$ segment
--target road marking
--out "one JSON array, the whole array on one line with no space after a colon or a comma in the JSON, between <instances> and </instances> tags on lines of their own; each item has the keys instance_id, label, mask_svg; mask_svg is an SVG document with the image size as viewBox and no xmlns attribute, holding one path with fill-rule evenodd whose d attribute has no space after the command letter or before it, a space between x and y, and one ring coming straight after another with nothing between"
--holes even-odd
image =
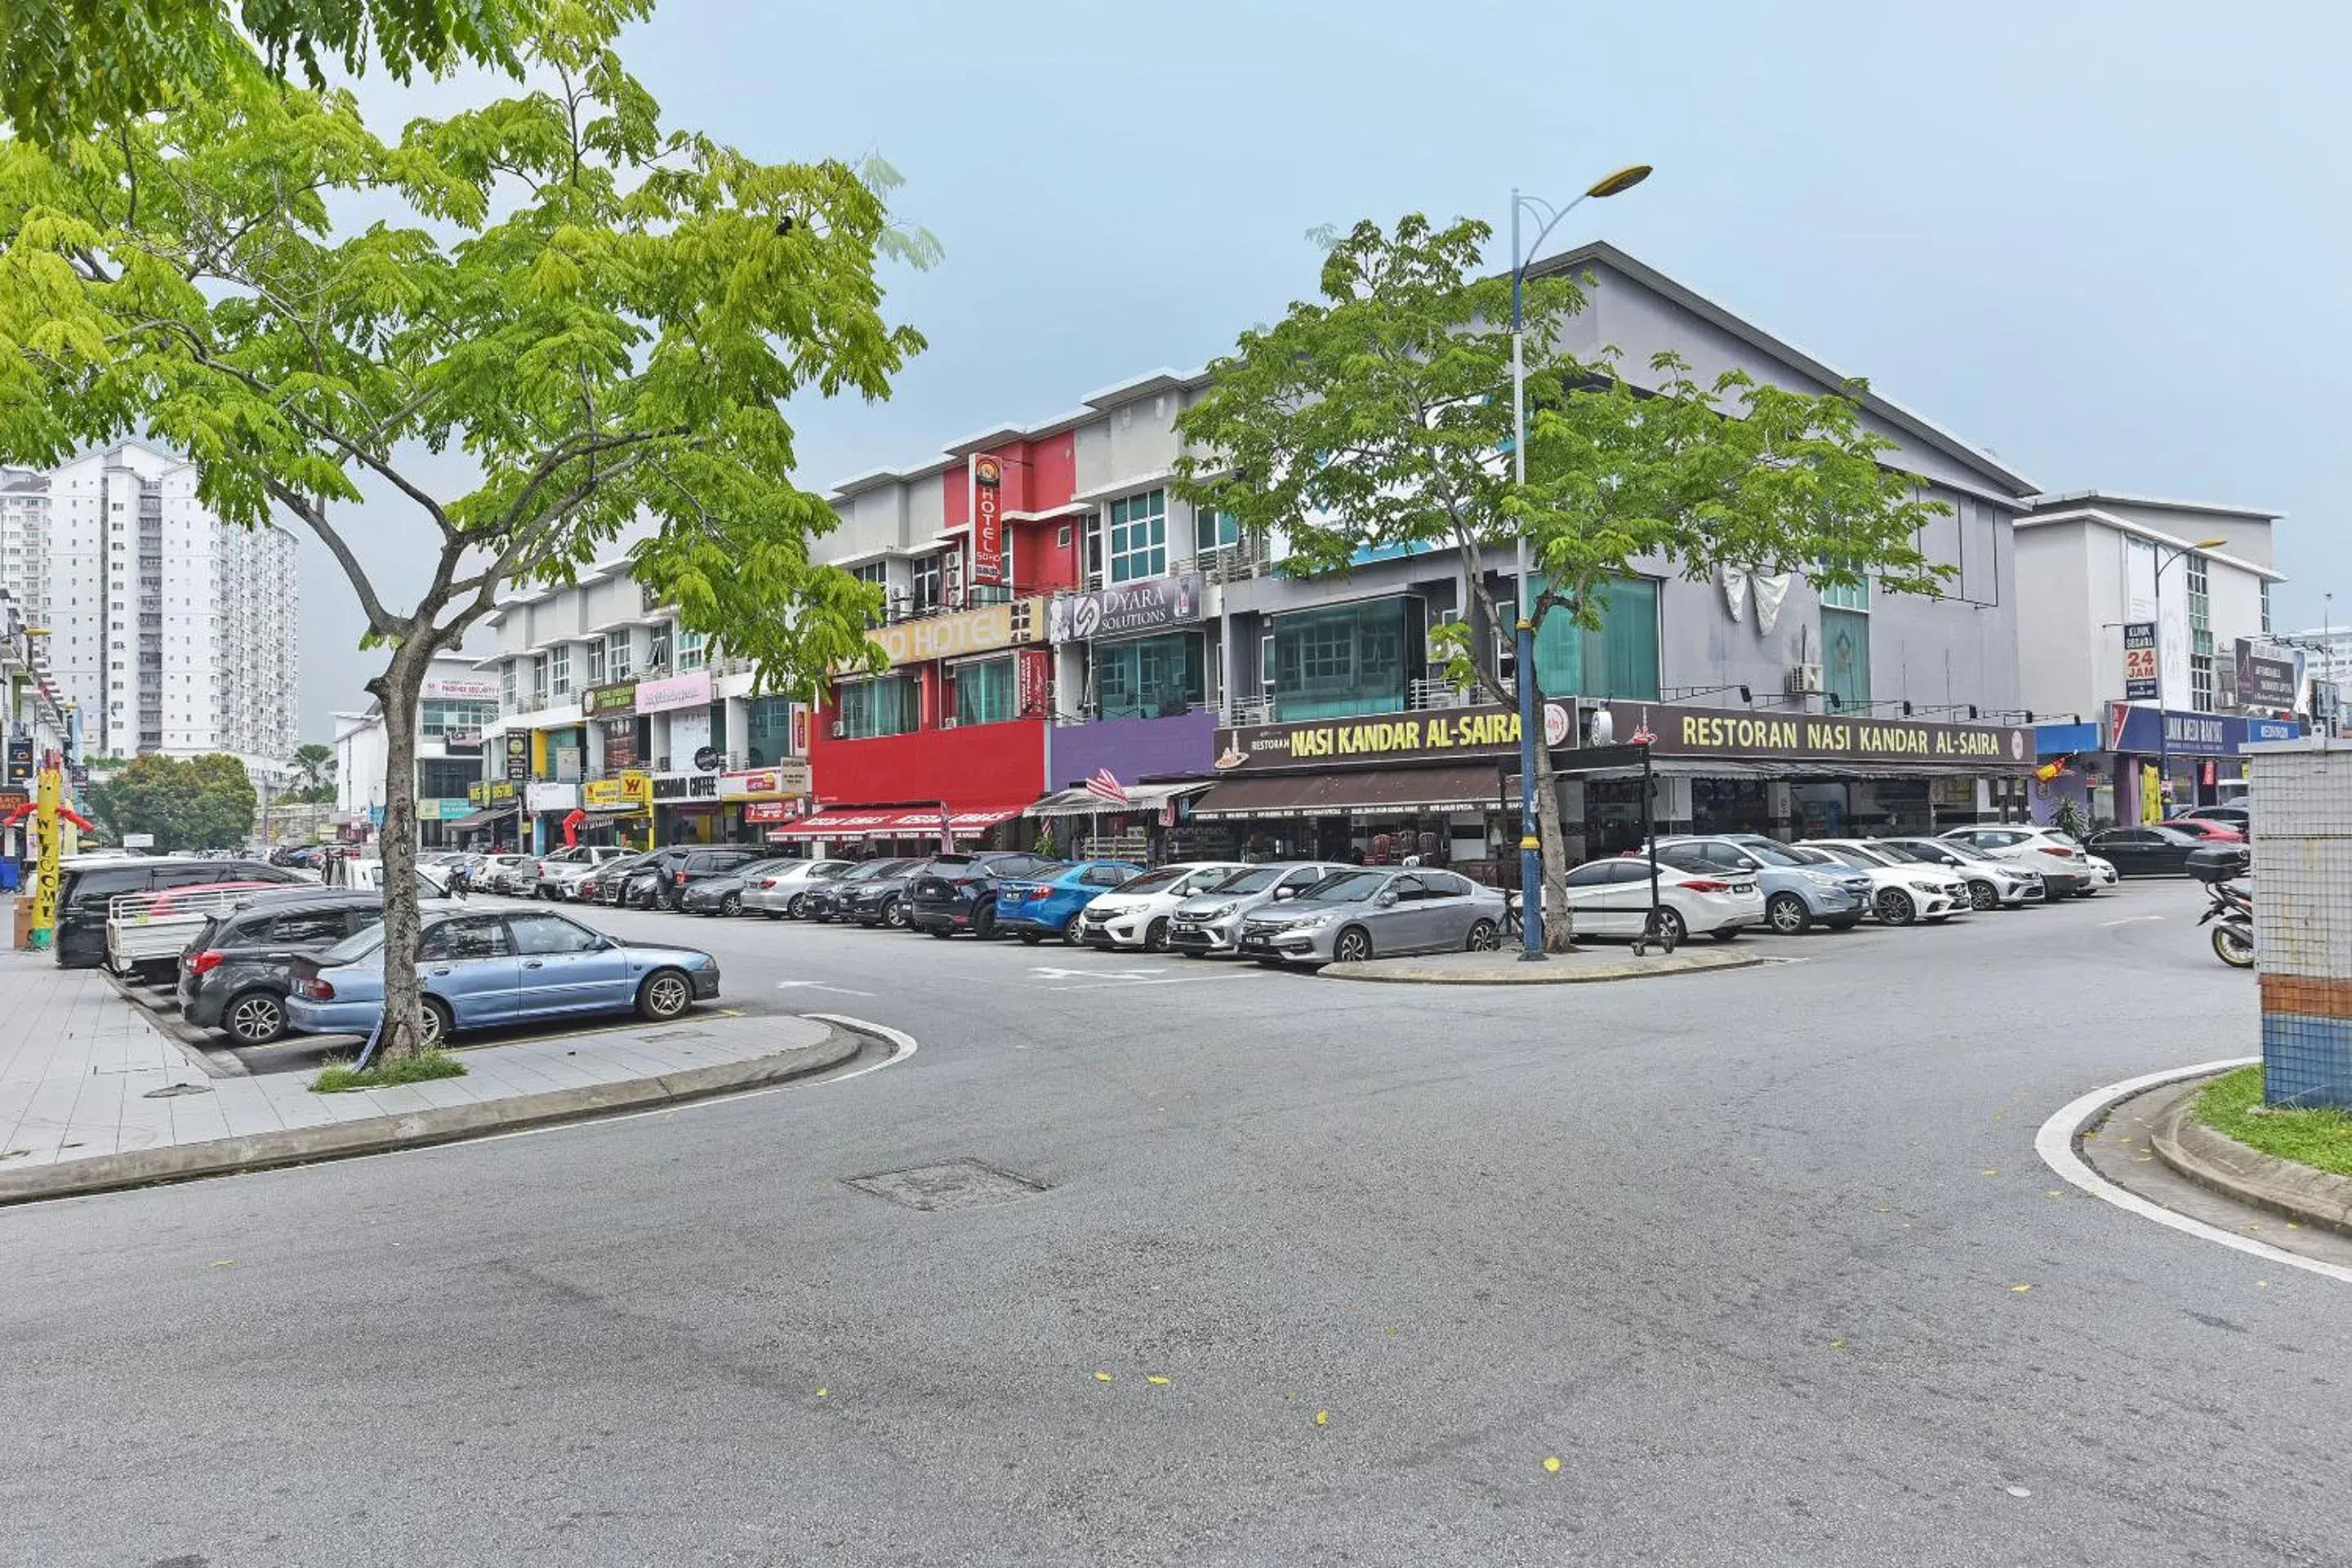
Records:
<instances>
[{"instance_id":1,"label":"road marking","mask_svg":"<svg viewBox=\"0 0 2352 1568\"><path fill-rule=\"evenodd\" d=\"M835 986L827 984L803 980L788 980L775 983L777 989L811 988L863 997L873 997L876 994L870 992Z\"/></svg>"},{"instance_id":2,"label":"road marking","mask_svg":"<svg viewBox=\"0 0 2352 1568\"><path fill-rule=\"evenodd\" d=\"M1099 970L1083 969L1077 970L1049 967L1033 967L1029 973L1034 977L1052 980L1091 979L1128 980L1141 983L1149 977L1165 974L1165 969Z\"/></svg>"},{"instance_id":3,"label":"road marking","mask_svg":"<svg viewBox=\"0 0 2352 1568\"><path fill-rule=\"evenodd\" d=\"M1134 988L1173 984L1264 979L1267 976L1264 973L1244 972L1238 973L1146 980L1121 979L1105 982L1045 986L1050 992L1066 992L1111 988Z\"/></svg>"},{"instance_id":4,"label":"road marking","mask_svg":"<svg viewBox=\"0 0 2352 1568\"><path fill-rule=\"evenodd\" d=\"M2131 923L2146 921L2160 921L2167 918L2159 914L2146 914L2121 918L2101 922L2102 928L2111 928Z\"/></svg>"},{"instance_id":5,"label":"road marking","mask_svg":"<svg viewBox=\"0 0 2352 1568\"><path fill-rule=\"evenodd\" d=\"M2271 1261L2352 1284L2352 1268L2297 1255L2184 1215L2113 1184L2086 1163L2074 1150L2074 1133L2095 1116L2135 1094L2163 1084L2244 1066L2259 1058L2237 1058L2158 1071L2095 1089L2065 1105L2042 1124L2034 1140L2038 1155L2058 1174L2077 1188L2125 1210L2181 1232Z\"/></svg>"}]
</instances>

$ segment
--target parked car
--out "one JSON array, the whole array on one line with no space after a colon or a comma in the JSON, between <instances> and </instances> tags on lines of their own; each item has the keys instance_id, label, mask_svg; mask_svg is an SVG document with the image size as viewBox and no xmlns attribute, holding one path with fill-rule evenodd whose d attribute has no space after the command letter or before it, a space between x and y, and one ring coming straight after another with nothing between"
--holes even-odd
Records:
<instances>
[{"instance_id":1,"label":"parked car","mask_svg":"<svg viewBox=\"0 0 2352 1568\"><path fill-rule=\"evenodd\" d=\"M653 893L654 905L674 910L679 909L684 893L691 885L709 878L729 875L742 867L766 858L763 851L748 847L685 845L655 851L654 866L658 873Z\"/></svg>"},{"instance_id":2,"label":"parked car","mask_svg":"<svg viewBox=\"0 0 2352 1568\"><path fill-rule=\"evenodd\" d=\"M650 852L616 858L593 866L578 878L568 880L559 897L568 897L580 902L614 907L621 906L631 876L654 858Z\"/></svg>"},{"instance_id":3,"label":"parked car","mask_svg":"<svg viewBox=\"0 0 2352 1568\"><path fill-rule=\"evenodd\" d=\"M765 867L748 878L742 900L744 909L762 912L768 919L799 918L803 914L808 891L818 883L837 879L856 863L835 859L787 859L768 862Z\"/></svg>"},{"instance_id":4,"label":"parked car","mask_svg":"<svg viewBox=\"0 0 2352 1568\"><path fill-rule=\"evenodd\" d=\"M911 884L908 910L910 926L941 940L963 930L984 941L995 934L997 894L1003 878L1037 879L1048 877L1066 863L1057 859L1018 850L935 855Z\"/></svg>"},{"instance_id":5,"label":"parked car","mask_svg":"<svg viewBox=\"0 0 2352 1568\"><path fill-rule=\"evenodd\" d=\"M1737 870L1660 848L1655 894L1662 922L1677 943L1694 931L1704 931L1719 941L1729 941L1747 929L1767 923L1768 905L1754 867ZM1645 933L1653 900L1649 863L1645 855L1591 860L1570 869L1566 879L1571 928L1576 936L1639 937Z\"/></svg>"},{"instance_id":6,"label":"parked car","mask_svg":"<svg viewBox=\"0 0 2352 1568\"><path fill-rule=\"evenodd\" d=\"M1093 900L1081 911L1077 934L1087 945L1104 949L1139 949L1152 952L1167 951L1170 927L1175 911L1186 900L1250 868L1237 862L1177 863L1159 868Z\"/></svg>"},{"instance_id":7,"label":"parked car","mask_svg":"<svg viewBox=\"0 0 2352 1568\"><path fill-rule=\"evenodd\" d=\"M472 874L473 884L478 890L511 896L530 896L535 892L539 864L535 857L513 852L495 851L478 856Z\"/></svg>"},{"instance_id":8,"label":"parked car","mask_svg":"<svg viewBox=\"0 0 2352 1568\"><path fill-rule=\"evenodd\" d=\"M2242 843L2247 841L2248 833L2239 826L2218 819L2184 816L2161 821L2156 826L2188 834L2209 843Z\"/></svg>"},{"instance_id":9,"label":"parked car","mask_svg":"<svg viewBox=\"0 0 2352 1568\"><path fill-rule=\"evenodd\" d=\"M2251 808L2242 804L2227 804L2185 809L2179 814L2179 821L2197 820L2221 822L2236 828L2242 836L2252 840Z\"/></svg>"},{"instance_id":10,"label":"parked car","mask_svg":"<svg viewBox=\"0 0 2352 1568\"><path fill-rule=\"evenodd\" d=\"M2086 855L2086 862L2095 876L2095 885L2084 893L2086 897L2093 892L2109 890L2120 885L2120 873L2113 862L2098 855Z\"/></svg>"},{"instance_id":11,"label":"parked car","mask_svg":"<svg viewBox=\"0 0 2352 1568\"><path fill-rule=\"evenodd\" d=\"M995 925L1025 944L1035 945L1051 936L1075 945L1084 940L1076 917L1097 897L1128 884L1145 873L1143 866L1111 860L1083 860L1056 866L1041 877L1028 879L999 879L994 906Z\"/></svg>"},{"instance_id":12,"label":"parked car","mask_svg":"<svg viewBox=\"0 0 2352 1568\"><path fill-rule=\"evenodd\" d=\"M2243 878L2252 872L2252 856L2248 847L2242 845L2209 844L2192 847L2186 856L2186 873L2210 884Z\"/></svg>"},{"instance_id":13,"label":"parked car","mask_svg":"<svg viewBox=\"0 0 2352 1568\"><path fill-rule=\"evenodd\" d=\"M857 863L841 876L812 885L806 895L805 917L821 923L846 919L849 900L869 882L900 877L921 862L907 858L880 858Z\"/></svg>"},{"instance_id":14,"label":"parked car","mask_svg":"<svg viewBox=\"0 0 2352 1568\"><path fill-rule=\"evenodd\" d=\"M719 965L708 952L677 946L619 942L553 910L518 910L503 913L464 912L430 918L421 934L418 965L425 998L426 1044L435 1046L465 1030L581 1014L634 1011L651 1021L667 1021L719 994ZM288 1026L305 1034L364 1034L373 1030L383 1008L383 934L380 925L298 962L298 981L285 1005Z\"/></svg>"},{"instance_id":15,"label":"parked car","mask_svg":"<svg viewBox=\"0 0 2352 1568\"><path fill-rule=\"evenodd\" d=\"M748 861L730 870L707 875L688 881L682 889L677 903L682 912L730 917L742 912L752 879L788 863L771 858Z\"/></svg>"},{"instance_id":16,"label":"parked car","mask_svg":"<svg viewBox=\"0 0 2352 1568\"><path fill-rule=\"evenodd\" d=\"M194 857L76 857L63 861L54 943L57 964L68 968L97 967L106 960L109 905L115 897L232 882L285 885L306 881L293 868L273 866L262 860Z\"/></svg>"},{"instance_id":17,"label":"parked car","mask_svg":"<svg viewBox=\"0 0 2352 1568\"><path fill-rule=\"evenodd\" d=\"M1780 934L1802 933L1817 921L1833 931L1852 928L1870 909L1874 888L1868 876L1850 867L1811 864L1789 854L1787 845L1763 835L1736 834L1667 837L1658 842L1658 860L1692 872L1753 872L1765 899L1768 926Z\"/></svg>"},{"instance_id":18,"label":"parked car","mask_svg":"<svg viewBox=\"0 0 2352 1568\"><path fill-rule=\"evenodd\" d=\"M1951 870L1894 855L1873 845L1851 840L1810 840L1792 847L1790 852L1810 851L1864 872L1872 881L1871 905L1874 916L1884 925L1907 925L1916 921L1941 921L1969 910L1974 905L1968 882Z\"/></svg>"},{"instance_id":19,"label":"parked car","mask_svg":"<svg viewBox=\"0 0 2352 1568\"><path fill-rule=\"evenodd\" d=\"M1969 845L1955 840L1929 837L1890 837L1863 841L1868 847L1916 863L1948 868L1968 883L1973 909L2018 908L2046 897L2041 873L2029 866L1995 858Z\"/></svg>"},{"instance_id":20,"label":"parked car","mask_svg":"<svg viewBox=\"0 0 2352 1568\"><path fill-rule=\"evenodd\" d=\"M580 882L621 861L636 858L621 847L574 845L552 851L537 858L530 891L542 900L557 901L581 897Z\"/></svg>"},{"instance_id":21,"label":"parked car","mask_svg":"<svg viewBox=\"0 0 2352 1568\"><path fill-rule=\"evenodd\" d=\"M1374 957L1435 952L1492 951L1499 947L1507 908L1503 893L1438 868L1348 868L1310 885L1298 898L1255 909L1242 922L1238 951L1265 963L1360 963Z\"/></svg>"},{"instance_id":22,"label":"parked car","mask_svg":"<svg viewBox=\"0 0 2352 1568\"><path fill-rule=\"evenodd\" d=\"M2031 865L2042 876L2046 900L2097 891L2096 879L2088 866L2085 847L2059 830L2025 824L1969 826L1949 830L1940 837L1953 842L1967 844L1998 858Z\"/></svg>"},{"instance_id":23,"label":"parked car","mask_svg":"<svg viewBox=\"0 0 2352 1568\"><path fill-rule=\"evenodd\" d=\"M2163 825L2108 828L2091 835L2090 847L2102 858L2111 862L2120 876L2179 876L2189 874L2190 853L2209 844L2201 836ZM2211 846L2251 858L2242 841Z\"/></svg>"},{"instance_id":24,"label":"parked car","mask_svg":"<svg viewBox=\"0 0 2352 1568\"><path fill-rule=\"evenodd\" d=\"M382 921L381 897L363 892L339 892L312 889L273 895L212 916L180 959L176 991L183 1021L196 1028L220 1030L238 1046L261 1046L278 1038L285 1031L285 1001L295 982L297 957L318 952Z\"/></svg>"},{"instance_id":25,"label":"parked car","mask_svg":"<svg viewBox=\"0 0 2352 1568\"><path fill-rule=\"evenodd\" d=\"M928 859L911 858L899 861L896 869L888 873L842 884L836 919L868 928L908 929L911 917L911 883L929 863Z\"/></svg>"},{"instance_id":26,"label":"parked car","mask_svg":"<svg viewBox=\"0 0 2352 1568\"><path fill-rule=\"evenodd\" d=\"M1291 900L1332 873L1355 868L1338 862L1307 861L1252 866L1181 903L1171 918L1169 950L1196 957L1236 953L1242 921L1249 913L1271 902Z\"/></svg>"}]
</instances>

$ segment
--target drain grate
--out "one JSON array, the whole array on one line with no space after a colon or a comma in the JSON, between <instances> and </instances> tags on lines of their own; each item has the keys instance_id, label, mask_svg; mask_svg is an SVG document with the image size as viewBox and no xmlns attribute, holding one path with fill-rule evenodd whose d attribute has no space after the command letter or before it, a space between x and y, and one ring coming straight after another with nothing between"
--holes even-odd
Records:
<instances>
[{"instance_id":1,"label":"drain grate","mask_svg":"<svg viewBox=\"0 0 2352 1568\"><path fill-rule=\"evenodd\" d=\"M1047 1190L1045 1184L967 1158L846 1179L847 1185L905 1206L927 1212L968 1209L1016 1201Z\"/></svg>"}]
</instances>

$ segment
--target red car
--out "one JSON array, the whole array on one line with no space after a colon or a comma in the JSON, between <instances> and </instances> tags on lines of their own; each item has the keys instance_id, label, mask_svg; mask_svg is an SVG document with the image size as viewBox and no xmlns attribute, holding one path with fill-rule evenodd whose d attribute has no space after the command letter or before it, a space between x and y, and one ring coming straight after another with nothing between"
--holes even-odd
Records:
<instances>
[{"instance_id":1,"label":"red car","mask_svg":"<svg viewBox=\"0 0 2352 1568\"><path fill-rule=\"evenodd\" d=\"M2245 835L2231 825L2219 821L2190 817L2165 820L2158 826L2193 834L2210 843L2223 843L2233 844L2245 842Z\"/></svg>"}]
</instances>

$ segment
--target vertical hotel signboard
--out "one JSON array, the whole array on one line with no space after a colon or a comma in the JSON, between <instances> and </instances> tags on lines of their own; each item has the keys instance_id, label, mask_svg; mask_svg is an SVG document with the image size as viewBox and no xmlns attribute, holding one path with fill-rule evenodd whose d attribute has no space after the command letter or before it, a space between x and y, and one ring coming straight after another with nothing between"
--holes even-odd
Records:
<instances>
[{"instance_id":1,"label":"vertical hotel signboard","mask_svg":"<svg viewBox=\"0 0 2352 1568\"><path fill-rule=\"evenodd\" d=\"M971 549L971 584L977 586L999 586L1004 584L1004 550L1003 506L1003 460L992 454L973 454L967 459L971 496L970 517Z\"/></svg>"}]
</instances>

